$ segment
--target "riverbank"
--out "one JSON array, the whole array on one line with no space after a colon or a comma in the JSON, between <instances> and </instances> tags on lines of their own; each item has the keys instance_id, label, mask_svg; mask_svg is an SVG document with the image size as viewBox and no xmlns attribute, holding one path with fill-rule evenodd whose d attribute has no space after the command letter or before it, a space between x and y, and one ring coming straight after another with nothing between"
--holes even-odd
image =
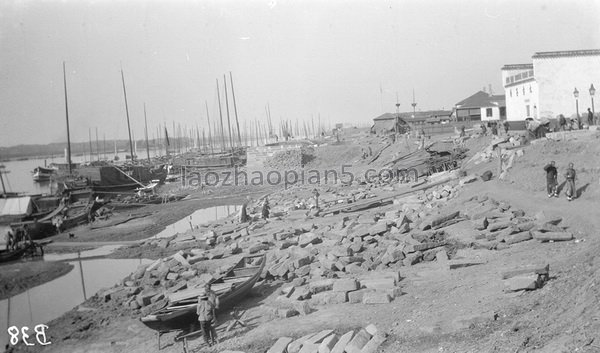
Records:
<instances>
[{"instance_id":1,"label":"riverbank","mask_svg":"<svg viewBox=\"0 0 600 353\"><path fill-rule=\"evenodd\" d=\"M64 275L73 269L73 265L63 262L31 261L20 261L7 264L3 264L0 268L0 300L7 299L23 292L31 288L42 284Z\"/></svg>"}]
</instances>

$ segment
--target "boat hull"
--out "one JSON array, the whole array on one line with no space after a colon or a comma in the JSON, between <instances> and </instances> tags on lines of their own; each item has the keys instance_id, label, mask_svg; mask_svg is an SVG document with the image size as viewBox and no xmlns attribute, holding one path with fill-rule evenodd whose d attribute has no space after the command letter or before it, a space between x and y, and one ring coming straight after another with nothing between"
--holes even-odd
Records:
<instances>
[{"instance_id":1,"label":"boat hull","mask_svg":"<svg viewBox=\"0 0 600 353\"><path fill-rule=\"evenodd\" d=\"M195 304L182 309L170 311L163 309L145 317L141 318L142 323L151 329L162 332L185 330L194 331L198 324ZM216 312L219 312L232 307L247 295L258 280L266 263L266 255L258 255L256 256L249 256L242 258L239 263L229 271L234 272L239 264L253 258L262 257L259 267L252 271L255 271L251 277L231 291L219 296L220 307Z\"/></svg>"}]
</instances>

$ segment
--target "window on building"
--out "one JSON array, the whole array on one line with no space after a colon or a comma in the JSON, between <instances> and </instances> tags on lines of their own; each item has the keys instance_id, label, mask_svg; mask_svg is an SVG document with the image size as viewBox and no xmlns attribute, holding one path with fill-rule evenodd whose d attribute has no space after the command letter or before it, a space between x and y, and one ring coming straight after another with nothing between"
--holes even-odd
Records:
<instances>
[{"instance_id":1,"label":"window on building","mask_svg":"<svg viewBox=\"0 0 600 353\"><path fill-rule=\"evenodd\" d=\"M499 113L501 118L505 118L506 116L506 107L500 107L499 109Z\"/></svg>"},{"instance_id":2,"label":"window on building","mask_svg":"<svg viewBox=\"0 0 600 353\"><path fill-rule=\"evenodd\" d=\"M530 105L526 105L526 113L527 117L530 117Z\"/></svg>"},{"instance_id":3,"label":"window on building","mask_svg":"<svg viewBox=\"0 0 600 353\"><path fill-rule=\"evenodd\" d=\"M529 92L532 93L532 88L530 84L529 88Z\"/></svg>"},{"instance_id":4,"label":"window on building","mask_svg":"<svg viewBox=\"0 0 600 353\"><path fill-rule=\"evenodd\" d=\"M518 87L515 91L515 95L518 96L518 91L519 93Z\"/></svg>"},{"instance_id":5,"label":"window on building","mask_svg":"<svg viewBox=\"0 0 600 353\"><path fill-rule=\"evenodd\" d=\"M512 90L513 89L509 90L509 94L511 98L512 96Z\"/></svg>"},{"instance_id":6,"label":"window on building","mask_svg":"<svg viewBox=\"0 0 600 353\"><path fill-rule=\"evenodd\" d=\"M523 95L525 95L525 87L523 87L522 90Z\"/></svg>"},{"instance_id":7,"label":"window on building","mask_svg":"<svg viewBox=\"0 0 600 353\"><path fill-rule=\"evenodd\" d=\"M510 80L509 77L506 77L506 84L509 84Z\"/></svg>"},{"instance_id":8,"label":"window on building","mask_svg":"<svg viewBox=\"0 0 600 353\"><path fill-rule=\"evenodd\" d=\"M492 117L492 108L486 108L486 117Z\"/></svg>"}]
</instances>

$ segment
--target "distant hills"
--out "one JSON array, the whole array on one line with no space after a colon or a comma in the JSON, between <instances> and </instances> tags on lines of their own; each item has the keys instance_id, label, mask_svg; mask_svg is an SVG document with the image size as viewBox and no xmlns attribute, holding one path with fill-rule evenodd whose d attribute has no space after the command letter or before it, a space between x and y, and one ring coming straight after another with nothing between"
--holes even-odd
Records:
<instances>
[{"instance_id":1,"label":"distant hills","mask_svg":"<svg viewBox=\"0 0 600 353\"><path fill-rule=\"evenodd\" d=\"M64 156L67 143L64 142L60 143L52 143L43 145L39 144L18 145L7 147L0 147L0 161L5 161L19 159L27 159L37 157ZM89 143L78 142L71 144L71 152L73 156L86 154L90 154L90 147ZM125 150L129 151L129 144L128 140L116 140L117 150ZM106 141L106 154L112 156L114 153L114 141ZM145 149L145 141L138 140L137 145L138 155L141 149ZM101 155L104 153L104 141L99 141L98 148ZM92 141L92 148L93 154L96 154L97 150L95 141ZM149 143L152 149L154 145L154 140L150 140Z\"/></svg>"}]
</instances>

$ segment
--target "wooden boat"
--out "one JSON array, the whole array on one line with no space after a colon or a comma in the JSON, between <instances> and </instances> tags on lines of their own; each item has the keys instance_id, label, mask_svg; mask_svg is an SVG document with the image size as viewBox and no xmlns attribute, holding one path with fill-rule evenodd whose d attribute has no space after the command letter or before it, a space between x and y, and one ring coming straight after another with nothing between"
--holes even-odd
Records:
<instances>
[{"instance_id":1,"label":"wooden boat","mask_svg":"<svg viewBox=\"0 0 600 353\"><path fill-rule=\"evenodd\" d=\"M6 250L4 249L0 250L0 263L2 263L19 260L21 258L27 256L43 256L44 252L43 247L45 243L28 242L30 243L24 243L20 248L12 250Z\"/></svg>"},{"instance_id":2,"label":"wooden boat","mask_svg":"<svg viewBox=\"0 0 600 353\"><path fill-rule=\"evenodd\" d=\"M259 278L264 268L266 261L266 254L248 256L244 257L235 265L226 272L223 277L217 279L211 282L211 289L217 293L220 302L219 311L230 308L244 298L250 291ZM184 330L190 330L198 323L196 311L198 296L204 293L204 287L200 288L194 288L181 291L168 295L169 303L166 307L155 312L140 319L147 327L160 332L164 332Z\"/></svg>"},{"instance_id":3,"label":"wooden boat","mask_svg":"<svg viewBox=\"0 0 600 353\"><path fill-rule=\"evenodd\" d=\"M17 260L21 258L27 250L25 247L13 250L10 251L5 249L0 250L0 263L8 262Z\"/></svg>"},{"instance_id":4,"label":"wooden boat","mask_svg":"<svg viewBox=\"0 0 600 353\"><path fill-rule=\"evenodd\" d=\"M39 182L49 181L56 170L52 168L36 167L32 172L34 181Z\"/></svg>"}]
</instances>

